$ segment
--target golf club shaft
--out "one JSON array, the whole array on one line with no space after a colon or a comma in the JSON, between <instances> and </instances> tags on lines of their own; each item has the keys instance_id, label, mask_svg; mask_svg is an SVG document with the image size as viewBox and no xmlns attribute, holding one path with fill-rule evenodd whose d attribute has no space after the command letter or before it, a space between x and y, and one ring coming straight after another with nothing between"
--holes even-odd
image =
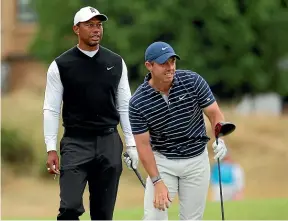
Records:
<instances>
[{"instance_id":1,"label":"golf club shaft","mask_svg":"<svg viewBox=\"0 0 288 221\"><path fill-rule=\"evenodd\" d=\"M220 191L220 195L221 207L221 211L222 219L223 221L225 220L224 216L224 212L223 199L222 187L221 176L220 166L220 162L219 158L217 159L218 169L219 183ZM218 139L216 136L216 143L218 146Z\"/></svg>"},{"instance_id":2,"label":"golf club shaft","mask_svg":"<svg viewBox=\"0 0 288 221\"><path fill-rule=\"evenodd\" d=\"M135 169L132 167L133 170L137 176L141 183L144 188L145 188L145 184L140 174L137 169Z\"/></svg>"},{"instance_id":3,"label":"golf club shaft","mask_svg":"<svg viewBox=\"0 0 288 221\"><path fill-rule=\"evenodd\" d=\"M134 172L137 176L143 187L145 188L145 184L140 174L137 169L134 169L132 165L132 161L131 160L131 165L130 165ZM125 157L130 157L128 153L126 152L122 155Z\"/></svg>"}]
</instances>

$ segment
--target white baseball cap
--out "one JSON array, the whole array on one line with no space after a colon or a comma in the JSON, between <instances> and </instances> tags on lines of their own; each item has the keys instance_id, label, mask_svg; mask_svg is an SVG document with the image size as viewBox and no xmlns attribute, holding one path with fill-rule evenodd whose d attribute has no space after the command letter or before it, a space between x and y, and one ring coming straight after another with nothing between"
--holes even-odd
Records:
<instances>
[{"instance_id":1,"label":"white baseball cap","mask_svg":"<svg viewBox=\"0 0 288 221\"><path fill-rule=\"evenodd\" d=\"M74 18L74 25L78 24L79 22L83 22L87 21L96 16L102 21L107 21L108 19L108 18L105 14L101 14L98 10L92 7L89 6L81 8L75 15Z\"/></svg>"}]
</instances>

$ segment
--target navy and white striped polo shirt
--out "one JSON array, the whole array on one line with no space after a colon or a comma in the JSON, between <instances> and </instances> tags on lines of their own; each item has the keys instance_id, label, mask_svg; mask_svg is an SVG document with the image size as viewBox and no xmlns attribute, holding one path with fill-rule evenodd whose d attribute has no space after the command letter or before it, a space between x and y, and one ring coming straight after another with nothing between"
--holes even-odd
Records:
<instances>
[{"instance_id":1,"label":"navy and white striped polo shirt","mask_svg":"<svg viewBox=\"0 0 288 221\"><path fill-rule=\"evenodd\" d=\"M207 136L202 108L207 107L215 101L214 95L211 91L209 86L205 80L198 74L194 72L183 70L176 70L174 77L172 86L170 90L167 103L160 93L150 86L148 82L151 77L150 72L145 78L144 82L137 89L130 100L129 107L129 118L133 134L140 134L149 131L150 135L150 141L152 149L161 153L170 159L190 158L201 154L204 150L206 145L210 138Z\"/></svg>"}]
</instances>

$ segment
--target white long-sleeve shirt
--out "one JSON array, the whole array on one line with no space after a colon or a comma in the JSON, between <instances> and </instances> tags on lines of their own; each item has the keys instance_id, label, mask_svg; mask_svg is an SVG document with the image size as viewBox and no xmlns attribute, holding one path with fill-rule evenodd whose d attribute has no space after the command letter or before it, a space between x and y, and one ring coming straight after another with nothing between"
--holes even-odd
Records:
<instances>
[{"instance_id":1,"label":"white long-sleeve shirt","mask_svg":"<svg viewBox=\"0 0 288 221\"><path fill-rule=\"evenodd\" d=\"M60 77L59 70L57 64L54 60L50 65L47 72L47 80L45 94L44 104L43 108L44 112L44 135L47 152L51 150L57 150L57 138L59 126L59 122L61 110L62 98L64 89ZM118 86L118 90L116 96L116 100L117 109L119 113L120 117L120 124L124 135L126 146L135 146L135 141L131 129L128 112L129 101L131 97L131 93L129 84L128 79L127 66L122 58L122 75ZM78 49L88 56L93 57L98 51L84 51L78 47Z\"/></svg>"}]
</instances>

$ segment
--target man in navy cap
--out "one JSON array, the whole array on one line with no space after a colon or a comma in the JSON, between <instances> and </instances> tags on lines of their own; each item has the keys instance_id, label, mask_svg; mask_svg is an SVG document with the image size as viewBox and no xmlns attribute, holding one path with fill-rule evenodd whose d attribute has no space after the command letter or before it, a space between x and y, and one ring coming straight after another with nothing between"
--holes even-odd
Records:
<instances>
[{"instance_id":1,"label":"man in navy cap","mask_svg":"<svg viewBox=\"0 0 288 221\"><path fill-rule=\"evenodd\" d=\"M217 122L224 121L224 117L206 81L198 74L189 70L176 70L176 59L180 59L171 46L164 42L155 42L146 49L145 56L145 65L149 72L130 100L129 107L129 115L132 131L136 142L139 158L148 174L146 185L144 201L144 220L168 220L167 209L175 196L179 194L180 206L180 220L201 220L203 216L208 189L210 178L210 165L208 155L207 144L210 138L207 136L203 114L207 116L213 129ZM219 139L218 146L215 141L212 146L215 154L215 159L221 159L226 155L227 149L223 140Z\"/></svg>"}]
</instances>

